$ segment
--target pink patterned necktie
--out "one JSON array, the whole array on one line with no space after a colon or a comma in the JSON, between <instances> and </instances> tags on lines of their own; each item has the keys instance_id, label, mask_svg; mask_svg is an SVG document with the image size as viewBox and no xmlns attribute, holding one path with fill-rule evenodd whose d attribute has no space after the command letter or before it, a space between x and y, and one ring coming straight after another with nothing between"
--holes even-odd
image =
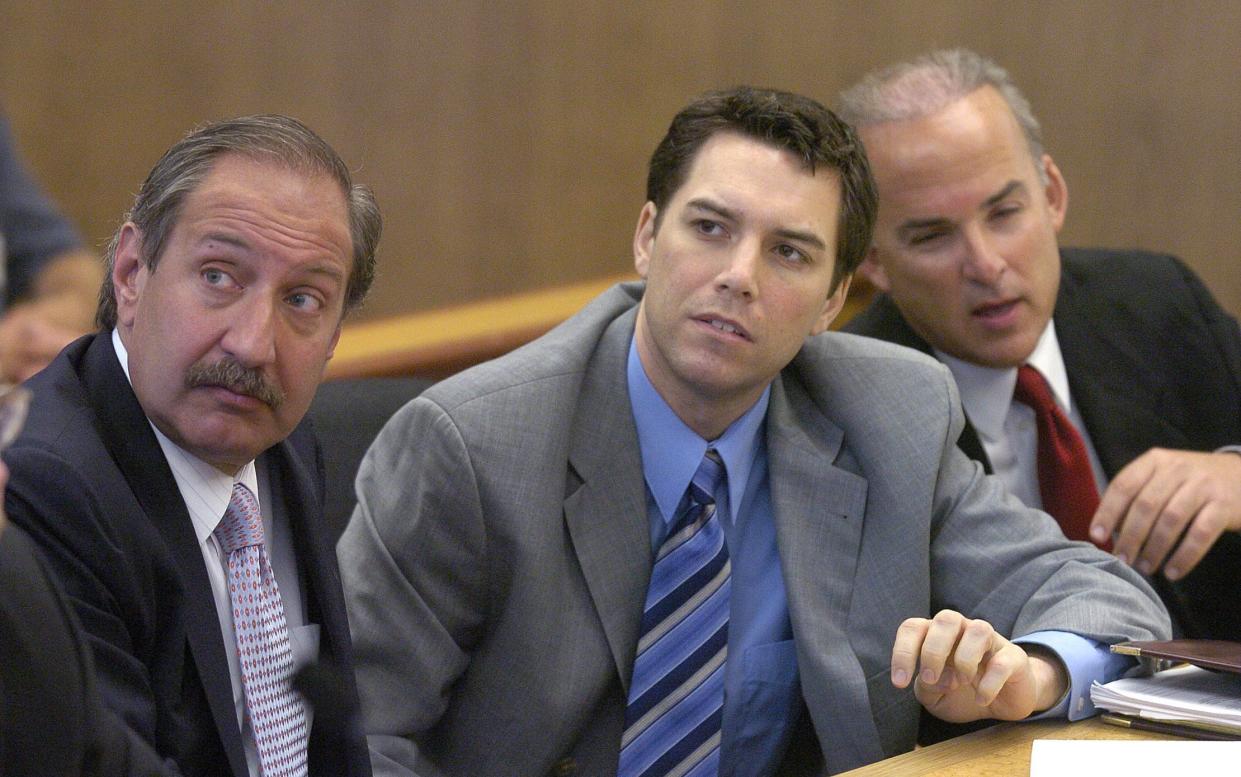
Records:
<instances>
[{"instance_id":1,"label":"pink patterned necktie","mask_svg":"<svg viewBox=\"0 0 1241 777\"><path fill-rule=\"evenodd\" d=\"M307 722L304 702L291 688L293 658L285 612L274 574L266 556L262 519L256 499L246 485L235 483L226 513L214 533L228 557L228 579L237 649L242 675L245 698L263 777L304 777L307 773Z\"/></svg>"}]
</instances>

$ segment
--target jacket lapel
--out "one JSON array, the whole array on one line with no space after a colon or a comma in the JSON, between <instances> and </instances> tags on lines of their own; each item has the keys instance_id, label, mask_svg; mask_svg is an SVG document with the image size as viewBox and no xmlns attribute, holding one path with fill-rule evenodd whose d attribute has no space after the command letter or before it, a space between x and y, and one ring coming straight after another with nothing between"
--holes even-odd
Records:
<instances>
[{"instance_id":1,"label":"jacket lapel","mask_svg":"<svg viewBox=\"0 0 1241 777\"><path fill-rule=\"evenodd\" d=\"M282 501L293 541L307 613L307 622L320 624L320 641L317 665L331 668L333 679L340 685L333 697L334 709L319 711L309 737L309 760L311 773L355 773L368 758L345 733L359 715L355 680L352 670L352 651L338 567L323 516L322 467L312 435L302 425L287 438L263 454L272 494Z\"/></svg>"},{"instance_id":2,"label":"jacket lapel","mask_svg":"<svg viewBox=\"0 0 1241 777\"><path fill-rule=\"evenodd\" d=\"M190 649L207 699L233 772L240 777L248 773L232 693L231 680L212 592L192 522L161 448L116 356L109 331L96 336L87 353L83 369L83 380L101 427L102 438L150 522L158 528L179 570L183 587L183 619Z\"/></svg>"},{"instance_id":3,"label":"jacket lapel","mask_svg":"<svg viewBox=\"0 0 1241 777\"><path fill-rule=\"evenodd\" d=\"M861 541L867 491L865 479L836 465L843 443L843 431L821 413L794 378L783 377L774 382L767 420L771 496L790 614L794 632L802 691L830 768L836 769L883 758L879 737L871 712L865 674L850 644L848 629L850 608Z\"/></svg>"},{"instance_id":4,"label":"jacket lapel","mask_svg":"<svg viewBox=\"0 0 1241 777\"><path fill-rule=\"evenodd\" d=\"M569 468L564 513L573 547L604 630L625 694L628 690L652 561L642 465L625 378L628 349L634 326L633 310L614 321L603 335L585 373L569 442Z\"/></svg>"},{"instance_id":5,"label":"jacket lapel","mask_svg":"<svg viewBox=\"0 0 1241 777\"><path fill-rule=\"evenodd\" d=\"M1165 440L1173 447L1193 447L1181 431L1168 422L1159 409L1163 390L1159 371L1149 369L1135 350L1129 334L1095 326L1096 317L1091 314L1091 300L1080 292L1070 264L1065 264L1055 314L1057 334L1070 383L1070 388L1107 476L1111 478L1127 463L1148 449L1151 438Z\"/></svg>"},{"instance_id":6,"label":"jacket lapel","mask_svg":"<svg viewBox=\"0 0 1241 777\"><path fill-rule=\"evenodd\" d=\"M858 318L854 326L846 326L845 330L872 336L919 351L935 359L932 348L909 325L887 294L880 294ZM957 445L968 457L981 463L988 474L993 474L992 467L975 429L967 418Z\"/></svg>"}]
</instances>

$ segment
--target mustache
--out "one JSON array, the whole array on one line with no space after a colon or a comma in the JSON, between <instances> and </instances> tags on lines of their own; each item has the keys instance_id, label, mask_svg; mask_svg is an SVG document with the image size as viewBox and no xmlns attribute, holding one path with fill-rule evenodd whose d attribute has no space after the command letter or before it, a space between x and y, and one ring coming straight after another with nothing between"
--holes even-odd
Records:
<instances>
[{"instance_id":1,"label":"mustache","mask_svg":"<svg viewBox=\"0 0 1241 777\"><path fill-rule=\"evenodd\" d=\"M260 370L245 367L235 360L227 357L212 364L195 364L187 371L186 380L187 387L217 386L225 388L235 393L253 397L274 409L278 408L283 402L285 398L283 391L266 379Z\"/></svg>"}]
</instances>

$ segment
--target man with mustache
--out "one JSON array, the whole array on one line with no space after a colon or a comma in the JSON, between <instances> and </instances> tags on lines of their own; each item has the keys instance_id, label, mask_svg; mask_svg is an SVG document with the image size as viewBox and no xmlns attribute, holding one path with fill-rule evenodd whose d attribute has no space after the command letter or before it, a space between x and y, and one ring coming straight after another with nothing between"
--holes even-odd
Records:
<instances>
[{"instance_id":1,"label":"man with mustache","mask_svg":"<svg viewBox=\"0 0 1241 777\"><path fill-rule=\"evenodd\" d=\"M1177 631L1191 637L1241 639L1241 451L1241 330L1191 271L1176 258L1144 252L1060 248L1056 238L1067 215L1068 189L1062 173L1042 145L1040 127L1027 102L1003 68L969 50L939 51L870 75L840 95L841 115L857 127L878 181L879 209L874 239L860 270L883 294L845 330L898 342L934 355L952 369L968 420L960 442L963 451L1003 478L1014 495L1055 515L1071 539L1094 540L1149 577L1171 612ZM1030 385L1046 391L1043 416ZM1051 452L1072 447L1078 455L1058 458Z\"/></svg>"},{"instance_id":2,"label":"man with mustache","mask_svg":"<svg viewBox=\"0 0 1241 777\"><path fill-rule=\"evenodd\" d=\"M61 580L91 643L103 699L137 734L189 776L364 775L370 771L361 738L319 724L337 714L317 716L290 684L295 669L316 663L340 675L345 703L355 702L351 649L335 557L321 513L324 486L320 453L311 431L301 423L339 337L343 316L363 299L372 279L382 218L368 188L354 184L347 167L329 145L298 121L283 116L251 116L207 125L174 144L153 168L108 250L108 270L98 308L99 333L74 342L28 384L35 396L26 430L5 455L12 473L5 505L10 518L34 539Z\"/></svg>"},{"instance_id":3,"label":"man with mustache","mask_svg":"<svg viewBox=\"0 0 1241 777\"><path fill-rule=\"evenodd\" d=\"M742 87L699 97L678 113L653 155L632 245L635 268L645 281L611 288L566 323L519 351L442 381L400 410L380 433L358 471L358 506L338 546L358 660L358 684L376 774L479 777L817 774L842 771L913 747L921 705L950 720L1090 714L1087 688L1120 668L1103 643L1167 633L1166 613L1136 573L1096 548L1067 542L1047 516L1019 504L955 448L962 418L948 370L920 354L873 340L825 332L843 305L852 273L869 245L876 198L865 155L849 127L814 100L785 92ZM1013 540L1011 522L1034 539Z\"/></svg>"}]
</instances>

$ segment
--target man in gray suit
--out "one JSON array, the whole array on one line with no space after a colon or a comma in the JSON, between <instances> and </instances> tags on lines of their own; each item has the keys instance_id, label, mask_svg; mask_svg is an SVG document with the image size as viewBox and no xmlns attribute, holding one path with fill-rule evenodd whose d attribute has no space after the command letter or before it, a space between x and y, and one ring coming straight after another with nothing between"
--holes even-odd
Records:
<instances>
[{"instance_id":1,"label":"man in gray suit","mask_svg":"<svg viewBox=\"0 0 1241 777\"><path fill-rule=\"evenodd\" d=\"M837 772L908 750L916 739L920 705L951 721L1090 713L1086 687L1123 669L1101 643L1166 635L1167 614L1135 572L1088 544L1067 542L1047 515L1023 507L955 448L963 420L948 370L911 350L824 331L843 305L850 277L869 244L876 198L865 155L852 131L818 103L789 93L743 88L702 96L679 113L651 160L647 194L634 237L635 267L646 282L617 286L537 342L436 385L396 414L368 453L357 480L359 504L339 546L373 765L380 775L703 774L753 775ZM1014 543L1009 521L1025 528Z\"/></svg>"}]
</instances>

